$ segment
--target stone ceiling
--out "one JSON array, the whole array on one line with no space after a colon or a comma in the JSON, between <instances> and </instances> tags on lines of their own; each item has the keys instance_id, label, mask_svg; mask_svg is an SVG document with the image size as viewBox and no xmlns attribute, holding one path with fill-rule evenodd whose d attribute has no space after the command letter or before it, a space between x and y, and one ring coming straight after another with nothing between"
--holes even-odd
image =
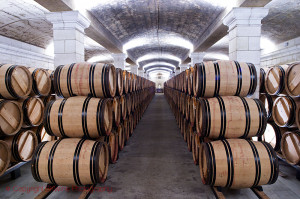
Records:
<instances>
[{"instance_id":1,"label":"stone ceiling","mask_svg":"<svg viewBox=\"0 0 300 199\"><path fill-rule=\"evenodd\" d=\"M92 13L123 45L124 49L134 61L138 61L140 66L149 66L149 69L155 67L162 66L163 63L177 67L180 61L193 50L193 46L197 44L202 34L206 29L223 10L224 7L209 3L221 2L221 0L212 1L204 0L178 0L176 1L168 0L101 0L97 6L90 9ZM45 48L52 42L52 25L45 18L45 13L50 12L32 0L0 0L0 34L7 37ZM275 43L279 43L300 36L300 0L274 0L265 6L270 9L269 14L262 22L262 32L263 36L268 38ZM96 56L101 57L101 61L112 63L113 60L110 52L100 45L93 45L85 44L86 52L85 58L88 60ZM207 50L205 60L211 60L218 59L218 55L224 56L228 55L228 38L226 36Z\"/></svg>"}]
</instances>

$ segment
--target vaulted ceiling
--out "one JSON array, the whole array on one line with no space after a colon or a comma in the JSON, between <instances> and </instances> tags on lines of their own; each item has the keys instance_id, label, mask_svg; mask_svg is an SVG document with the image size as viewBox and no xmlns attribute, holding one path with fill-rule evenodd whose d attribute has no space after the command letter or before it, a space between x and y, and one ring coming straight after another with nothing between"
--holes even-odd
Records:
<instances>
[{"instance_id":1,"label":"vaulted ceiling","mask_svg":"<svg viewBox=\"0 0 300 199\"><path fill-rule=\"evenodd\" d=\"M80 6L85 7L101 24L111 36L121 43L123 49L133 61L146 69L160 68L171 69L178 66L181 62L185 61L189 54L198 48L203 35L220 17L226 8L228 1L218 0L211 1L207 0L106 0L97 1L87 0L59 0L63 2L71 2L76 3L81 2ZM52 42L52 25L45 18L45 13L52 9L45 8L32 0L0 0L0 35L12 38L44 48L46 48ZM262 36L271 39L274 43L279 43L296 37L300 35L300 0L273 0L264 7L270 8L269 15L262 22ZM86 50L85 59L88 60L106 62L113 62L111 53L105 45L100 45L101 39L96 42L86 42L85 48ZM228 39L226 36L204 51L207 53L204 60L213 60L228 56ZM43 0L35 0L38 2Z\"/></svg>"}]
</instances>

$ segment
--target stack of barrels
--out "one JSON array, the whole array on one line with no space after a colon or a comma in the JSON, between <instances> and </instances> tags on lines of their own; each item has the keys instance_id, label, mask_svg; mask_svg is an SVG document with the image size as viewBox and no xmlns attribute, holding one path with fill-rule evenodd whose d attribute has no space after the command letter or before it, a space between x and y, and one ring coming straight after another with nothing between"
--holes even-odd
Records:
<instances>
[{"instance_id":1,"label":"stack of barrels","mask_svg":"<svg viewBox=\"0 0 300 199\"><path fill-rule=\"evenodd\" d=\"M192 151L194 163L199 165L202 182L207 185L223 187L235 189L255 187L257 186L274 183L277 179L279 170L277 156L270 144L264 142L249 140L255 136L260 136L264 134L267 122L265 109L261 101L257 99L245 98L254 94L257 84L257 76L254 64L231 61L221 61L199 63L167 81L164 86L166 98L174 114L184 139L187 143L189 151Z\"/></svg>"},{"instance_id":2,"label":"stack of barrels","mask_svg":"<svg viewBox=\"0 0 300 199\"><path fill-rule=\"evenodd\" d=\"M300 165L300 132L299 134L300 126L300 62L294 62L289 64L279 65L268 68L261 68L260 89L260 98L264 105L267 113L267 117L268 121L266 133L264 135L261 139L271 144L271 145L278 154L280 156L284 157L287 162L293 165Z\"/></svg>"},{"instance_id":3,"label":"stack of barrels","mask_svg":"<svg viewBox=\"0 0 300 199\"><path fill-rule=\"evenodd\" d=\"M124 147L133 133L134 129L151 100L154 94L154 83L126 71L116 69L112 64L90 63L74 63L57 67L53 74L53 85L55 93L59 98L48 103L45 109L43 120L44 127L47 133L51 136L57 137L60 139L47 142L42 142L35 150L32 161L32 174L36 181L65 186L75 186L95 184L104 182L107 176L109 163L116 163L119 153Z\"/></svg>"},{"instance_id":4,"label":"stack of barrels","mask_svg":"<svg viewBox=\"0 0 300 199\"><path fill-rule=\"evenodd\" d=\"M19 162L23 162L31 160L35 149L40 141L46 139L53 139L44 132L42 123L44 112L44 108L47 102L51 97L51 79L47 70L39 68L28 68L24 66L8 64L0 64L0 138L0 157L1 161L0 168L0 176L4 173L9 166Z\"/></svg>"}]
</instances>

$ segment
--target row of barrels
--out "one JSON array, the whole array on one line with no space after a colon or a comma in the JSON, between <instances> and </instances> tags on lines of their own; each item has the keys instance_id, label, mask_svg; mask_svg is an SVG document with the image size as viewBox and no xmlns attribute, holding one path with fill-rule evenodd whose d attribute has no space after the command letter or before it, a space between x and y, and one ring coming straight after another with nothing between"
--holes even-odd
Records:
<instances>
[{"instance_id":1,"label":"row of barrels","mask_svg":"<svg viewBox=\"0 0 300 199\"><path fill-rule=\"evenodd\" d=\"M7 64L0 64L0 99L15 99L26 98L29 96L47 96L53 92L53 87L51 79L52 75L52 71L40 68L31 68L19 65Z\"/></svg>"},{"instance_id":2,"label":"row of barrels","mask_svg":"<svg viewBox=\"0 0 300 199\"><path fill-rule=\"evenodd\" d=\"M14 99L25 98L29 96L47 96L55 92L59 97L83 96L87 96L103 98L112 97L147 88L154 86L154 83L144 78L121 69L116 69L112 64L90 63L72 63L74 64L62 65L56 68L55 71L38 68L29 68L21 65L5 64L0 64L0 99Z\"/></svg>"},{"instance_id":3,"label":"row of barrels","mask_svg":"<svg viewBox=\"0 0 300 199\"><path fill-rule=\"evenodd\" d=\"M262 68L260 70L260 93L266 93L270 95L286 95L294 97L300 97L300 62L295 62L286 64L273 66L274 67Z\"/></svg>"},{"instance_id":4,"label":"row of barrels","mask_svg":"<svg viewBox=\"0 0 300 199\"><path fill-rule=\"evenodd\" d=\"M76 186L103 183L107 176L109 163L116 163L119 157L119 153L124 147L133 133L133 130L144 113L154 94L153 82L119 69L115 69L113 65L108 64L88 63L76 63L57 67L53 75L53 80L54 90L58 97L62 97L48 103L43 118L43 124L47 134L54 137L58 137L58 140L47 142L42 142L35 150L32 161L32 174L35 180L39 182L43 182L65 186Z\"/></svg>"},{"instance_id":5,"label":"row of barrels","mask_svg":"<svg viewBox=\"0 0 300 199\"><path fill-rule=\"evenodd\" d=\"M83 96L87 96L101 98L109 98L117 96L121 96L123 93L125 94L154 86L154 83L142 77L121 69L116 69L112 64L92 63L73 63L71 64L63 65L56 68L53 76L54 88L57 95L61 97Z\"/></svg>"},{"instance_id":6,"label":"row of barrels","mask_svg":"<svg viewBox=\"0 0 300 199\"><path fill-rule=\"evenodd\" d=\"M44 124L48 133L50 127L53 134L59 137L57 141L43 142L36 148L33 156L32 165L32 175L36 181L50 183L65 186L77 186L100 183L104 182L107 176L108 170L108 163L117 163L119 151L122 151L129 139L147 107L151 101L154 95L154 88L147 88L139 93L140 99L133 105L134 109L128 111L125 118L121 117L119 124L112 120L113 125L111 130L99 133L98 129L102 127L101 124L109 124L101 122L101 118L108 119L109 111L113 111L109 114L114 115L113 108L98 112L94 112L94 104L101 108L101 99L97 98L88 98L81 96L67 98L65 102L61 117L63 117L60 124L51 124L52 120L46 120L48 114L52 115L56 115L55 102L60 107L62 103L61 100L56 100L52 105L53 112L45 112L45 117ZM70 104L73 106L72 114L64 114ZM106 107L113 106L113 100L106 102ZM81 106L81 110L77 109L76 106ZM76 126L69 125L69 122ZM102 116L98 117L99 112ZM78 117L82 120L77 121ZM52 106L49 103L48 107Z\"/></svg>"},{"instance_id":7,"label":"row of barrels","mask_svg":"<svg viewBox=\"0 0 300 199\"><path fill-rule=\"evenodd\" d=\"M251 96L255 91L257 86L257 82L258 78L256 73L256 69L254 65L250 63L239 62L235 61L223 60L216 61L212 61L197 63L192 67L179 74L172 78L166 81L166 86L177 90L185 93L191 96L198 97L205 97L228 96L242 96L240 97Z\"/></svg>"},{"instance_id":8,"label":"row of barrels","mask_svg":"<svg viewBox=\"0 0 300 199\"><path fill-rule=\"evenodd\" d=\"M214 98L195 98L196 105L195 111L201 119L197 122L191 123L191 119L189 113L180 102L181 93L186 96L186 94L175 89L165 87L165 96L174 114L182 135L187 144L189 151L192 151L194 163L199 164L200 174L203 183L207 185L224 187L234 189L246 188L275 183L278 177L279 168L276 154L270 144L264 142L252 141L248 139L239 139L242 138L249 138L263 133L266 125L265 113L264 108L258 100L249 99L235 96L225 96ZM196 130L196 123L199 123L200 131ZM244 107L248 107L247 111ZM247 172L247 176L243 175ZM240 107L235 108L236 105Z\"/></svg>"}]
</instances>

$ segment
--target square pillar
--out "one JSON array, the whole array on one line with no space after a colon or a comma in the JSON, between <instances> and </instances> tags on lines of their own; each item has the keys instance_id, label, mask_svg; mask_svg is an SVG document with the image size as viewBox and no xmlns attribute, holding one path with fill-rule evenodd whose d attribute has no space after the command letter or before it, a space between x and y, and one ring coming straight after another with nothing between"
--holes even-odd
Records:
<instances>
[{"instance_id":1,"label":"square pillar","mask_svg":"<svg viewBox=\"0 0 300 199\"><path fill-rule=\"evenodd\" d=\"M84 30L90 25L90 21L86 18L78 11L66 11L62 12L56 12L46 13L46 19L53 24L53 30L54 52L54 66L55 68L60 65L68 64L76 62L84 62L84 39L85 35Z\"/></svg>"},{"instance_id":2,"label":"square pillar","mask_svg":"<svg viewBox=\"0 0 300 199\"><path fill-rule=\"evenodd\" d=\"M139 69L138 71L138 75L142 77L144 77L144 70L143 69Z\"/></svg>"},{"instance_id":3,"label":"square pillar","mask_svg":"<svg viewBox=\"0 0 300 199\"><path fill-rule=\"evenodd\" d=\"M203 62L203 59L205 55L205 53L201 52L194 52L190 54L191 62L191 67L195 67L193 66L197 63L199 63Z\"/></svg>"},{"instance_id":4,"label":"square pillar","mask_svg":"<svg viewBox=\"0 0 300 199\"><path fill-rule=\"evenodd\" d=\"M261 35L261 20L267 15L269 10L268 8L259 7L249 8L241 7L239 8L234 8L225 16L223 21L224 25L229 26L229 59L238 61L242 62L246 62L254 64L256 68L257 78L257 87L255 92L252 98L259 98L260 61L261 53L260 43Z\"/></svg>"},{"instance_id":5,"label":"square pillar","mask_svg":"<svg viewBox=\"0 0 300 199\"><path fill-rule=\"evenodd\" d=\"M133 65L129 67L131 67L131 73L138 75L138 66L137 65Z\"/></svg>"},{"instance_id":6,"label":"square pillar","mask_svg":"<svg viewBox=\"0 0 300 199\"><path fill-rule=\"evenodd\" d=\"M120 69L124 70L126 65L126 61L127 55L124 53L118 53L116 54L112 54L112 56L114 60L114 65L116 68L120 68Z\"/></svg>"},{"instance_id":7,"label":"square pillar","mask_svg":"<svg viewBox=\"0 0 300 199\"><path fill-rule=\"evenodd\" d=\"M188 70L188 64L180 64L179 68L180 66L180 72L182 72L186 70L187 68Z\"/></svg>"}]
</instances>

